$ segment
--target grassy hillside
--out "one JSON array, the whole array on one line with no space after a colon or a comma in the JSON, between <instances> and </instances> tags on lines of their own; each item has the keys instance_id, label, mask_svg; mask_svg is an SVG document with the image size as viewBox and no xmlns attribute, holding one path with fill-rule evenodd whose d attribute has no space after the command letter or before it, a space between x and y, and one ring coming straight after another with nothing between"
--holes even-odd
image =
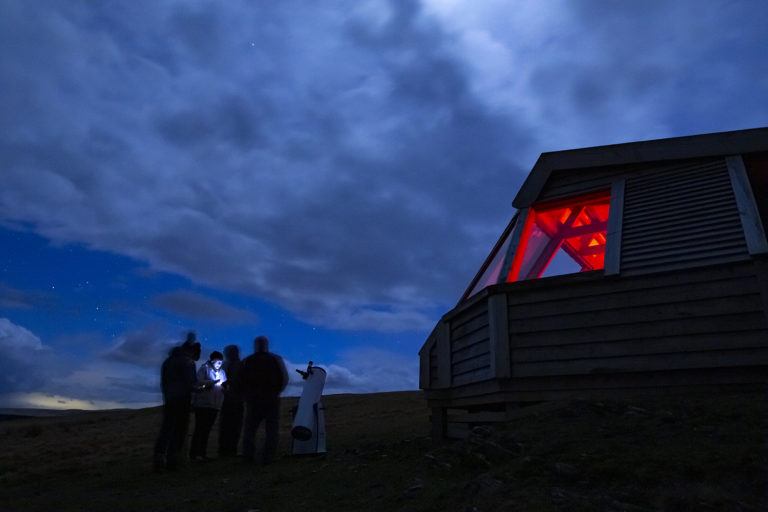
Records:
<instances>
[{"instance_id":1,"label":"grassy hillside","mask_svg":"<svg viewBox=\"0 0 768 512\"><path fill-rule=\"evenodd\" d=\"M279 461L269 467L245 466L234 459L192 464L175 473L154 474L150 456L160 420L160 409L83 413L71 416L0 422L0 511L141 510L153 511L202 510L224 512L312 510L451 511L763 511L768 510L765 394L743 394L713 397L650 399L621 402L569 402L498 428L475 428L469 439L436 447L430 443L428 411L419 391L361 395L326 396L328 453L325 457L289 458L289 410L297 399L285 399ZM215 454L215 438L208 450Z\"/></svg>"}]
</instances>

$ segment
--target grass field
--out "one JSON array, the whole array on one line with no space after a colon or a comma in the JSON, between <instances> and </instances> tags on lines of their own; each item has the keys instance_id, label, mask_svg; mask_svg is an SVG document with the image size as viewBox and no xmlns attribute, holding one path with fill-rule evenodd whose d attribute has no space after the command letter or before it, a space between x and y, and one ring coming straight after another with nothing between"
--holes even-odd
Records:
<instances>
[{"instance_id":1,"label":"grass field","mask_svg":"<svg viewBox=\"0 0 768 512\"><path fill-rule=\"evenodd\" d=\"M86 412L62 417L0 421L0 511L239 511L444 511L706 511L763 512L768 509L768 456L766 442L767 397L762 392L712 397L639 399L622 402L572 401L499 427L475 428L470 438L434 447L429 438L429 414L420 391L362 395L332 395L324 398L327 418L328 454L321 457L290 457L289 412L296 399L283 399L280 456L275 464L264 468L226 459L188 465L178 472L155 474L152 469L152 448L160 421L160 408L125 411ZM215 426L209 453L216 453Z\"/></svg>"}]
</instances>

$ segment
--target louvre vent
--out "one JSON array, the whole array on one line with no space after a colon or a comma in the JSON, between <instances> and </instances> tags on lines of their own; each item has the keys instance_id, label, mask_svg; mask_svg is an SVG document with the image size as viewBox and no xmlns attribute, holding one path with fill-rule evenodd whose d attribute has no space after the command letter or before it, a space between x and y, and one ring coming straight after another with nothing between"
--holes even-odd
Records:
<instances>
[{"instance_id":1,"label":"louvre vent","mask_svg":"<svg viewBox=\"0 0 768 512\"><path fill-rule=\"evenodd\" d=\"M725 159L718 159L680 165L662 167L627 178L626 182L621 252L621 274L637 274L714 264L748 258L748 253Z\"/></svg>"}]
</instances>

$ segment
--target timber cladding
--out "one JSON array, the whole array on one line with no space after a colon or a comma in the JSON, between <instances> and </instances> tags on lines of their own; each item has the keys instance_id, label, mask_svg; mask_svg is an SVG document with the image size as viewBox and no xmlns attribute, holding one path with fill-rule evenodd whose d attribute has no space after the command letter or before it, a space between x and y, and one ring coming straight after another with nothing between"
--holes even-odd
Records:
<instances>
[{"instance_id":1,"label":"timber cladding","mask_svg":"<svg viewBox=\"0 0 768 512\"><path fill-rule=\"evenodd\" d=\"M512 378L676 370L768 365L768 327L755 263L748 260L740 263L641 276L582 280L567 287L527 286L525 290L515 290L513 284L507 294Z\"/></svg>"},{"instance_id":2,"label":"timber cladding","mask_svg":"<svg viewBox=\"0 0 768 512\"><path fill-rule=\"evenodd\" d=\"M490 377L490 333L487 301L481 301L462 311L462 313L450 319L451 361L451 381L454 386L486 379Z\"/></svg>"}]
</instances>

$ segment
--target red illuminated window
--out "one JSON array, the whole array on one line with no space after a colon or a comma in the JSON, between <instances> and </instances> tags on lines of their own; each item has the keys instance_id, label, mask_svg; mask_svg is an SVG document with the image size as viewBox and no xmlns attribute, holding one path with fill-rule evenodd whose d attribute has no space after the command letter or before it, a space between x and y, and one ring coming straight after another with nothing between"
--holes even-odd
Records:
<instances>
[{"instance_id":1,"label":"red illuminated window","mask_svg":"<svg viewBox=\"0 0 768 512\"><path fill-rule=\"evenodd\" d=\"M506 280L510 282L575 272L603 269L604 265L610 194L606 192L582 196L556 202L538 204L530 207L511 268Z\"/></svg>"}]
</instances>

